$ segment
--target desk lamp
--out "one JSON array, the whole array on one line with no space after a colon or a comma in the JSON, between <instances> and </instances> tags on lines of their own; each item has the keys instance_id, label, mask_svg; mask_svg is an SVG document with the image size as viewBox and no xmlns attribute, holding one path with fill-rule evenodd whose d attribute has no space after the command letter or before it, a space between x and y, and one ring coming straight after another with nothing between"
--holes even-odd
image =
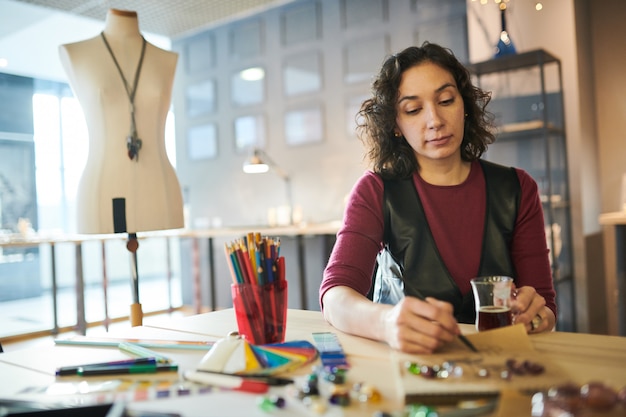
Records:
<instances>
[{"instance_id":1,"label":"desk lamp","mask_svg":"<svg viewBox=\"0 0 626 417\"><path fill-rule=\"evenodd\" d=\"M290 211L289 224L293 224L293 202L290 176L274 162L269 156L269 155L259 148L254 148L251 153L251 154L244 162L243 167L243 171L248 174L259 174L268 172L271 169L280 177L285 181L287 197L287 203Z\"/></svg>"}]
</instances>

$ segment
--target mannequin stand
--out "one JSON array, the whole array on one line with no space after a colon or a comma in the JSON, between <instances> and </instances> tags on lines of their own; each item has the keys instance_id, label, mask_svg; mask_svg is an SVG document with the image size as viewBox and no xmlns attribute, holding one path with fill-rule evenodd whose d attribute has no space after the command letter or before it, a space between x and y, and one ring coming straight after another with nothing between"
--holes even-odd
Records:
<instances>
[{"instance_id":1,"label":"mannequin stand","mask_svg":"<svg viewBox=\"0 0 626 417\"><path fill-rule=\"evenodd\" d=\"M139 244L135 233L129 233L126 247L127 246L131 256L130 259L132 280L131 282L133 302L130 307L130 321L132 327L141 326L142 324L143 316L142 307L139 301L139 289L138 274L137 251Z\"/></svg>"}]
</instances>

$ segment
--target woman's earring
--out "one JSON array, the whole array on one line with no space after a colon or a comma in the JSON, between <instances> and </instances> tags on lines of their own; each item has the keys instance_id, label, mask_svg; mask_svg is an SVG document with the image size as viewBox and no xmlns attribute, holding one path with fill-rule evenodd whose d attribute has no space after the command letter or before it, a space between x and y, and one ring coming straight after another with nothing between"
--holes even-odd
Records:
<instances>
[{"instance_id":1,"label":"woman's earring","mask_svg":"<svg viewBox=\"0 0 626 417\"><path fill-rule=\"evenodd\" d=\"M401 133L396 131L395 133L394 131L394 136L397 138L401 137L402 135Z\"/></svg>"}]
</instances>

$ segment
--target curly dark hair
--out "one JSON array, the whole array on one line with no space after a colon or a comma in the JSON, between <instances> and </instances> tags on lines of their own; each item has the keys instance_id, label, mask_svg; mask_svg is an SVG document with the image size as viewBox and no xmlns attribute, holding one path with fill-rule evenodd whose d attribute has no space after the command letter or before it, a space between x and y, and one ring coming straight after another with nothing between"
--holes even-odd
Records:
<instances>
[{"instance_id":1,"label":"curly dark hair","mask_svg":"<svg viewBox=\"0 0 626 417\"><path fill-rule=\"evenodd\" d=\"M396 107L399 87L403 73L408 69L425 62L431 62L450 72L455 80L463 100L466 116L464 136L461 146L461 158L466 161L472 161L480 158L490 144L494 142L493 125L494 115L485 109L491 98L491 94L472 84L470 74L467 68L461 64L450 49L425 41L421 47L411 46L398 53L386 58L379 73L372 83L372 96L363 102L357 116L357 133L367 148L366 155L371 161L373 170L385 178L407 178L418 169L418 164L413 150L405 139L398 140L394 135L397 114Z\"/></svg>"}]
</instances>

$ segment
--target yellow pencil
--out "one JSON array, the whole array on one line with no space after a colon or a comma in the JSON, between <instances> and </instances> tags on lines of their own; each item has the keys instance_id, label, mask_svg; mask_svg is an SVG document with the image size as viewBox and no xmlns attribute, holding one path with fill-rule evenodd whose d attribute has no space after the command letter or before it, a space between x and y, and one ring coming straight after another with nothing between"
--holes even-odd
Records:
<instances>
[{"instance_id":1,"label":"yellow pencil","mask_svg":"<svg viewBox=\"0 0 626 417\"><path fill-rule=\"evenodd\" d=\"M255 244L253 241L249 240L249 242L248 253L252 268L255 281L254 283L257 284L259 283L258 271L258 267L256 259L256 251Z\"/></svg>"}]
</instances>

